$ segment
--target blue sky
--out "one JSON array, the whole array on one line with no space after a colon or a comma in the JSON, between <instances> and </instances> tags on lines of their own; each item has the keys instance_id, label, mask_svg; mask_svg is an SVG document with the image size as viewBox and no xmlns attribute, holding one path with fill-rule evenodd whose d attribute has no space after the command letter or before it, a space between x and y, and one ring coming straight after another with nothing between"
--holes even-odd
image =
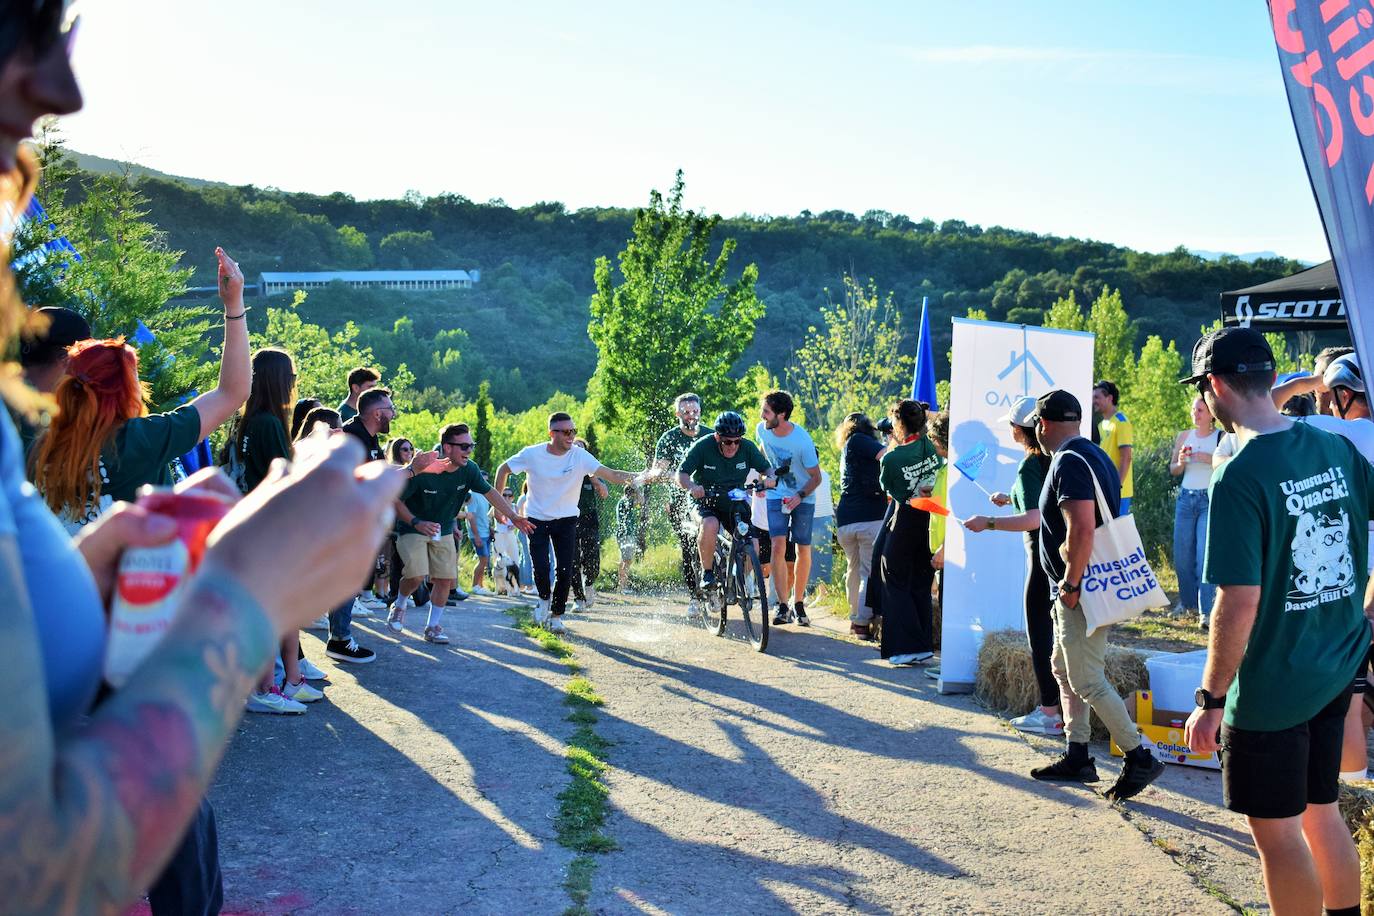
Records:
<instances>
[{"instance_id":1,"label":"blue sky","mask_svg":"<svg viewBox=\"0 0 1374 916\"><path fill-rule=\"evenodd\" d=\"M557 199L572 207L639 204L684 168L689 204L728 215L871 209L1111 241L1143 249L1271 250L1308 260L1325 260L1325 244L1289 116L1264 3L1257 0L1198 3L795 3L591 4L240 0L233 4L102 0L85 3L76 59L88 107L62 125L71 147L186 175L323 193L341 190L362 198L451 192L518 205Z\"/></svg>"}]
</instances>

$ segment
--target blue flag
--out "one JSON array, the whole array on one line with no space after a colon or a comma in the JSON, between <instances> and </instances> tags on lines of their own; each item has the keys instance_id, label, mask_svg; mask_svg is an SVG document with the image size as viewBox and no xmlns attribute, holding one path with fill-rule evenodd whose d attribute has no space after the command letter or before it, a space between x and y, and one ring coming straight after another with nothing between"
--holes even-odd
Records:
<instances>
[{"instance_id":1,"label":"blue flag","mask_svg":"<svg viewBox=\"0 0 1374 916\"><path fill-rule=\"evenodd\" d=\"M1374 320L1362 313L1366 304L1374 310L1374 113L1374 45L1366 33L1374 24L1374 18L1366 5L1332 0L1269 0L1271 22L1293 122L1335 265L1354 344L1364 365L1374 357Z\"/></svg>"},{"instance_id":2,"label":"blue flag","mask_svg":"<svg viewBox=\"0 0 1374 916\"><path fill-rule=\"evenodd\" d=\"M990 455L988 448L982 442L978 442L964 454L954 463L954 467L971 481L975 481Z\"/></svg>"},{"instance_id":3,"label":"blue flag","mask_svg":"<svg viewBox=\"0 0 1374 916\"><path fill-rule=\"evenodd\" d=\"M938 409L935 369L927 306L928 302L927 297L922 298L921 324L912 385L911 399L927 403L934 409Z\"/></svg>"}]
</instances>

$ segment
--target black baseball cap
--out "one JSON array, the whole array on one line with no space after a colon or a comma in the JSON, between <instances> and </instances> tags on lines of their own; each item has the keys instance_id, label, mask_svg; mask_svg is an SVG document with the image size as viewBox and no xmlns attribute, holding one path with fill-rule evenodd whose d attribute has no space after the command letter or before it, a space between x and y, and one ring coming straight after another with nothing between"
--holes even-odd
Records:
<instances>
[{"instance_id":1,"label":"black baseball cap","mask_svg":"<svg viewBox=\"0 0 1374 916\"><path fill-rule=\"evenodd\" d=\"M21 335L20 362L24 368L52 363L60 354L76 343L90 338L92 334L89 324L78 312L62 307L44 307L37 310L37 314L47 319L46 328L25 331Z\"/></svg>"},{"instance_id":2,"label":"black baseball cap","mask_svg":"<svg viewBox=\"0 0 1374 916\"><path fill-rule=\"evenodd\" d=\"M1193 384L1204 379L1208 373L1221 374L1273 373L1275 369L1273 352L1263 335L1253 329L1237 327L1225 327L1208 334L1197 341L1192 352L1192 375L1179 380L1181 384Z\"/></svg>"},{"instance_id":3,"label":"black baseball cap","mask_svg":"<svg viewBox=\"0 0 1374 916\"><path fill-rule=\"evenodd\" d=\"M1035 420L1045 420L1051 422L1076 422L1082 419L1081 405L1077 398L1065 390L1055 389L1037 399L1034 412L1028 419Z\"/></svg>"}]
</instances>

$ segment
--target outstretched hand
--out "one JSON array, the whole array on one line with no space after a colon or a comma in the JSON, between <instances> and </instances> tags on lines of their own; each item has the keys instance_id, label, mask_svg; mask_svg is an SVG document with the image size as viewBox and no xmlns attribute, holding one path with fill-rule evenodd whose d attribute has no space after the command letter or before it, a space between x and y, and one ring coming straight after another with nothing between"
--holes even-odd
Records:
<instances>
[{"instance_id":1,"label":"outstretched hand","mask_svg":"<svg viewBox=\"0 0 1374 916\"><path fill-rule=\"evenodd\" d=\"M216 247L215 252L218 262L218 283L220 298L227 311L239 312L243 304L244 276L237 262L233 261L222 248Z\"/></svg>"},{"instance_id":2,"label":"outstretched hand","mask_svg":"<svg viewBox=\"0 0 1374 916\"><path fill-rule=\"evenodd\" d=\"M446 472L452 468L452 461L448 458L441 458L437 451L417 452L413 457L410 466L416 475L428 473L441 473Z\"/></svg>"}]
</instances>

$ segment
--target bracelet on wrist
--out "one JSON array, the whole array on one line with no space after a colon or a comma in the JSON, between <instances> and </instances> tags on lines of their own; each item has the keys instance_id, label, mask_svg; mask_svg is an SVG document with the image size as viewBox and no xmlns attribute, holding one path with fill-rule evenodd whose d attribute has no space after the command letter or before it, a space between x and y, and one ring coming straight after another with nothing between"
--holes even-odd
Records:
<instances>
[{"instance_id":1,"label":"bracelet on wrist","mask_svg":"<svg viewBox=\"0 0 1374 916\"><path fill-rule=\"evenodd\" d=\"M245 307L241 313L237 315L225 315L225 321L240 320L245 318L249 308Z\"/></svg>"}]
</instances>

